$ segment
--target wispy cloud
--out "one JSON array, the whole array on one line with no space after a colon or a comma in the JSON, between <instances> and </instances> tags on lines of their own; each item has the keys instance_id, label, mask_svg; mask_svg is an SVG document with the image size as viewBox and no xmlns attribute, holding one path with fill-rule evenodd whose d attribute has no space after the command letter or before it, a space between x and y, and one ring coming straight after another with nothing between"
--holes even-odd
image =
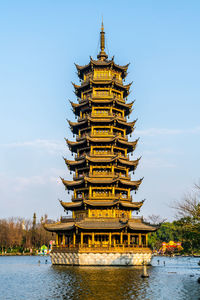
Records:
<instances>
[{"instance_id":1,"label":"wispy cloud","mask_svg":"<svg viewBox=\"0 0 200 300\"><path fill-rule=\"evenodd\" d=\"M39 187L52 185L56 187L62 185L62 183L60 177L61 176L65 177L67 179L71 179L72 176L69 175L69 171L64 169L48 169L48 172L46 172L42 174L26 176L10 176L6 174L1 173L0 176L0 188L1 192L11 190L15 193L19 193L25 190L34 189L40 188Z\"/></svg>"},{"instance_id":2,"label":"wispy cloud","mask_svg":"<svg viewBox=\"0 0 200 300\"><path fill-rule=\"evenodd\" d=\"M135 132L137 135L146 136L166 135L171 135L188 134L200 134L200 126L197 127L189 129L176 129L158 128L151 128L144 130L135 130Z\"/></svg>"},{"instance_id":3,"label":"wispy cloud","mask_svg":"<svg viewBox=\"0 0 200 300\"><path fill-rule=\"evenodd\" d=\"M65 143L64 141L51 140L41 139L35 139L37 140L18 142L9 143L5 144L1 144L1 147L16 148L34 148L40 150L46 151L51 154L57 153L59 150L59 152L63 152L67 150L68 148Z\"/></svg>"}]
</instances>

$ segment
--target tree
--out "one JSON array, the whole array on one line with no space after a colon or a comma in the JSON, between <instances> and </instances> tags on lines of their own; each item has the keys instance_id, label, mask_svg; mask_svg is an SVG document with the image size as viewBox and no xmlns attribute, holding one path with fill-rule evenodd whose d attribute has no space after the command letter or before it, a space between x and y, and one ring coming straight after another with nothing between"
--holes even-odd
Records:
<instances>
[{"instance_id":1,"label":"tree","mask_svg":"<svg viewBox=\"0 0 200 300\"><path fill-rule=\"evenodd\" d=\"M181 233L184 247L189 252L194 253L194 251L196 251L200 249L200 184L195 184L194 186L194 190L190 193L186 194L181 201L177 201L173 207L176 211L176 216L177 220L176 223Z\"/></svg>"}]
</instances>

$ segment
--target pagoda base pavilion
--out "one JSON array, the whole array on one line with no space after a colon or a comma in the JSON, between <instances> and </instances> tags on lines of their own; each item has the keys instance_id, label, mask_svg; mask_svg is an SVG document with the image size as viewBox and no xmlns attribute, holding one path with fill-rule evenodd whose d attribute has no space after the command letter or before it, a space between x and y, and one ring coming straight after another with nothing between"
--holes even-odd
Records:
<instances>
[{"instance_id":1,"label":"pagoda base pavilion","mask_svg":"<svg viewBox=\"0 0 200 300\"><path fill-rule=\"evenodd\" d=\"M64 217L60 222L52 224L45 224L45 229L49 231L56 232L56 244L54 245L50 255L51 256L52 264L57 265L118 265L122 266L133 265L149 265L152 257L152 252L148 247L148 237L147 233L156 230L156 228L147 224L139 217L129 219L103 218L105 219L86 218L83 220L76 220Z\"/></svg>"}]
</instances>

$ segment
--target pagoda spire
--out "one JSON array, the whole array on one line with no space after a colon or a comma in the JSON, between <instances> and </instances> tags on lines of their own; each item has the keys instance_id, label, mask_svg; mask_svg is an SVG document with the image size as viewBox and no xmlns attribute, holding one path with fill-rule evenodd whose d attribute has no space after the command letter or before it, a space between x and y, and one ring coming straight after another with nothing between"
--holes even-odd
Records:
<instances>
[{"instance_id":1,"label":"pagoda spire","mask_svg":"<svg viewBox=\"0 0 200 300\"><path fill-rule=\"evenodd\" d=\"M100 60L104 60L108 58L108 56L105 51L105 34L104 30L103 17L102 20L100 35L100 52L97 56L98 59Z\"/></svg>"}]
</instances>

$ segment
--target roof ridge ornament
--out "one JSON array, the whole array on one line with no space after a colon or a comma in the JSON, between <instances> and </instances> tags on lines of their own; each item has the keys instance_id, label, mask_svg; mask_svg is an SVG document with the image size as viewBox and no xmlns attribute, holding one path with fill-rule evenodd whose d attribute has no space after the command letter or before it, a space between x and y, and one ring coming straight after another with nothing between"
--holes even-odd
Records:
<instances>
[{"instance_id":1,"label":"roof ridge ornament","mask_svg":"<svg viewBox=\"0 0 200 300\"><path fill-rule=\"evenodd\" d=\"M103 17L102 19L101 29L100 36L100 52L97 56L98 59L103 61L107 59L108 57L108 56L105 51L105 34L104 30Z\"/></svg>"}]
</instances>

